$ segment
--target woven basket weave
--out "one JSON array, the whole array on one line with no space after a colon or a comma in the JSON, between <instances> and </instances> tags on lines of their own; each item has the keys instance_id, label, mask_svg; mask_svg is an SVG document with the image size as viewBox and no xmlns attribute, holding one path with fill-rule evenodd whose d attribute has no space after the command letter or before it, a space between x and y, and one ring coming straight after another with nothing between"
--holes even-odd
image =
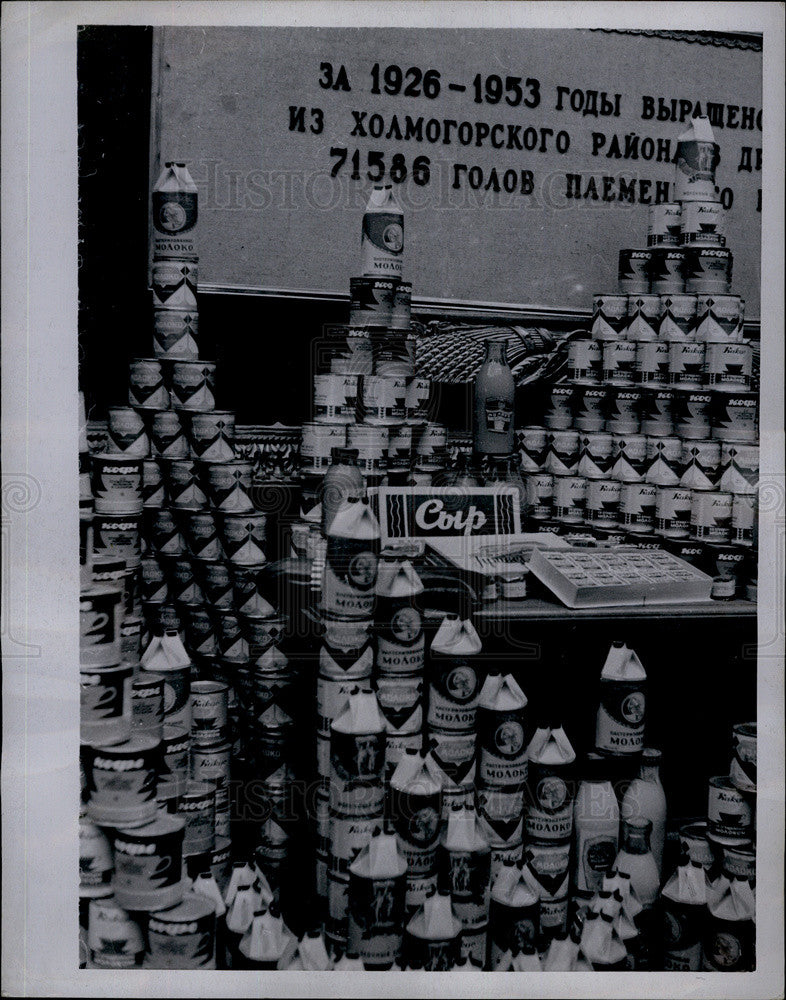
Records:
<instances>
[{"instance_id":1,"label":"woven basket weave","mask_svg":"<svg viewBox=\"0 0 786 1000\"><path fill-rule=\"evenodd\" d=\"M503 324L485 325L471 325L434 321L426 325L412 322L417 334L416 349L416 369L420 375L439 383L466 383L473 380L485 356L484 340L504 341L507 345L507 356L517 387L540 380L553 381L562 377L566 367L568 341L582 331L575 331L560 339L542 329Z\"/></svg>"}]
</instances>

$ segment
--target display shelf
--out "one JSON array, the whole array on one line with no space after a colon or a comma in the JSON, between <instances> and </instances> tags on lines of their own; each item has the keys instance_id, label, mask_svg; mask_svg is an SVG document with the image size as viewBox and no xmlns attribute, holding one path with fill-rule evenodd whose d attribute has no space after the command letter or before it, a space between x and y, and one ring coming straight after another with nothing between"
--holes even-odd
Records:
<instances>
[{"instance_id":1,"label":"display shelf","mask_svg":"<svg viewBox=\"0 0 786 1000\"><path fill-rule=\"evenodd\" d=\"M757 609L757 603L745 600L720 601L674 604L661 604L574 609L534 597L517 600L499 600L484 606L475 613L475 617L484 620L572 620L577 619L588 620L647 618L645 619L672 618L691 619L706 618L755 617Z\"/></svg>"}]
</instances>

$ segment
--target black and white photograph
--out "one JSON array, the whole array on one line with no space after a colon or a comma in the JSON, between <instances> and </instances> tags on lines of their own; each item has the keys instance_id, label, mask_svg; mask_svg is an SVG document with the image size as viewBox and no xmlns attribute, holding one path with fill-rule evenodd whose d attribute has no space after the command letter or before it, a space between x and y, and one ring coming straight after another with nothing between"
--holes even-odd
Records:
<instances>
[{"instance_id":1,"label":"black and white photograph","mask_svg":"<svg viewBox=\"0 0 786 1000\"><path fill-rule=\"evenodd\" d=\"M783 997L784 676L784 5L767 3L153 2L2 5L2 295L3 995L262 996Z\"/></svg>"}]
</instances>

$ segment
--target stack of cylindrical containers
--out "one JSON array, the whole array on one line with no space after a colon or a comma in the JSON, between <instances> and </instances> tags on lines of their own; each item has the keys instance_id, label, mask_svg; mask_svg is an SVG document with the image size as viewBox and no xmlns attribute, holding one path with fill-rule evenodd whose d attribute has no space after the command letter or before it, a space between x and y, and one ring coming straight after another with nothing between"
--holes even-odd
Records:
<instances>
[{"instance_id":1,"label":"stack of cylindrical containers","mask_svg":"<svg viewBox=\"0 0 786 1000\"><path fill-rule=\"evenodd\" d=\"M401 279L403 260L403 214L389 186L375 187L363 219L362 252L363 274L350 279L349 326L328 329L327 335L314 346L313 419L303 425L300 462L305 497L319 498L321 479L329 465L333 447L349 448L357 453L356 461L368 485L373 486L386 482L391 485L426 484L446 465L447 431L444 426L430 421L431 381L416 374L415 338L411 328L411 283Z\"/></svg>"},{"instance_id":2,"label":"stack of cylindrical containers","mask_svg":"<svg viewBox=\"0 0 786 1000\"><path fill-rule=\"evenodd\" d=\"M286 623L262 595L259 576L264 565L265 517L253 508L251 464L234 458L234 413L215 410L215 363L199 359L196 338L196 259L193 229L196 218L196 188L183 165L169 165L154 190L154 356L130 361L128 406L109 408L107 453L91 455L94 514L83 518L83 585L94 584L82 598L83 642L99 651L82 669L83 766L87 791L87 817L116 826L139 826L138 832L115 841L115 858L168 855L167 893L151 891L160 879L133 860L126 865L127 884L115 895L133 909L170 907L192 879L215 879L220 896L228 886L230 858L230 762L233 752L247 761L273 814L288 799L292 669L278 645ZM259 872L274 885L288 838L272 817L262 827L256 855ZM167 948L145 955L146 964L164 967L182 960L185 967L207 967L214 962L212 930L209 950L166 957ZM170 919L197 920L203 934L202 903L188 898L188 908ZM168 926L158 932L176 940L181 931ZM157 939L150 925L147 936L151 949ZM114 652L114 629L118 631L119 650ZM156 912L158 924L169 918ZM165 334L176 325L178 336Z\"/></svg>"},{"instance_id":3,"label":"stack of cylindrical containers","mask_svg":"<svg viewBox=\"0 0 786 1000\"><path fill-rule=\"evenodd\" d=\"M692 278L691 292L683 293L678 274L660 274L650 280L648 266L626 266L619 277L623 294L596 296L591 337L569 343L568 380L552 386L542 427L530 426L517 432L526 484L529 515L540 529L561 531L582 523L603 537L642 543L655 536L673 552L696 563L716 578L715 598L756 596L755 558L748 558L756 546L756 498L758 487L758 391L752 372L752 347L743 340L742 305L712 273ZM679 229L669 224L681 207L659 205L651 208L651 240L678 240ZM705 203L685 202L685 240L718 240L718 225L697 232L692 212ZM621 257L629 264L633 251L623 251ZM719 205L712 219L721 219ZM640 251L646 263L650 251Z\"/></svg>"}]
</instances>

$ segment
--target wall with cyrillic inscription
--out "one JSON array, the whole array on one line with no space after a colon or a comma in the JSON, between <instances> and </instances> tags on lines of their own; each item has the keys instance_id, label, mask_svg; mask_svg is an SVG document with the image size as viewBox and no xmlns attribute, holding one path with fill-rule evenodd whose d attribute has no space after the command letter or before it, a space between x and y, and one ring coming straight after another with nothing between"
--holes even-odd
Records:
<instances>
[{"instance_id":1,"label":"wall with cyrillic inscription","mask_svg":"<svg viewBox=\"0 0 786 1000\"><path fill-rule=\"evenodd\" d=\"M762 127L761 52L666 38L583 30L320 29L312 28L158 28L152 145L153 173L163 159L186 159L200 191L200 282L230 287L343 293L358 270L361 216L373 182L392 182L405 212L405 273L416 297L589 309L592 293L615 289L618 249L645 245L648 205L668 199L677 139L695 113L709 114L722 155L715 179L727 214L728 243L734 254L733 290L746 298L749 316L759 316Z\"/></svg>"}]
</instances>

